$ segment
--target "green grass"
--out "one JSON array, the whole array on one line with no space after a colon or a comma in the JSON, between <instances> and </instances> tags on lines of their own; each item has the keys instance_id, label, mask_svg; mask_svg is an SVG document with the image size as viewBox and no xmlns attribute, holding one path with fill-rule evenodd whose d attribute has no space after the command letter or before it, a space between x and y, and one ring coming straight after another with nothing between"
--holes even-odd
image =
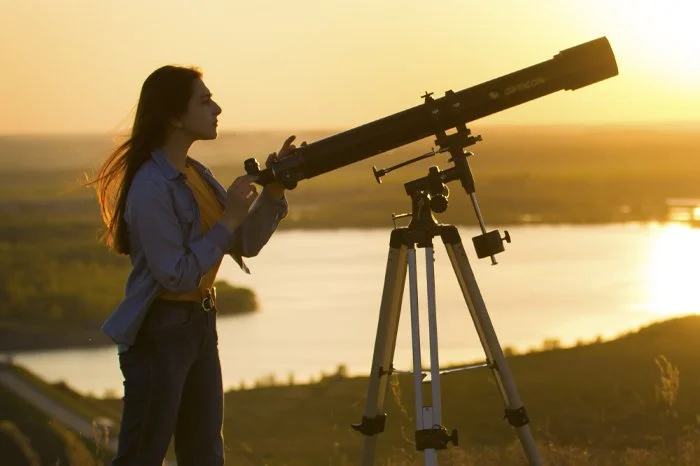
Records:
<instances>
[{"instance_id":1,"label":"green grass","mask_svg":"<svg viewBox=\"0 0 700 466\"><path fill-rule=\"evenodd\" d=\"M696 363L700 345L700 316L689 316L660 322L607 342L582 343L574 347L543 350L507 357L519 391L528 410L532 430L545 465L638 466L691 465L700 463L700 368ZM349 427L360 420L364 408L368 378L347 376L341 366L336 374L324 375L313 383L298 385L261 381L253 388L227 391L224 433L229 465L345 465L358 464L363 438ZM440 465L526 465L518 439L503 418L503 403L489 370L451 373L442 377L443 425L459 431L460 445L440 452ZM422 465L422 454L414 450L413 384L411 375L394 377L386 403L387 429L380 436L376 465ZM105 415L118 419L121 400L84 398L65 386L47 384L20 368L17 373L83 416ZM41 436L41 440L29 437L35 450L53 438L52 443L68 437L23 427L22 432ZM4 406L8 403L25 413L21 419L45 419L0 390Z\"/></svg>"},{"instance_id":2,"label":"green grass","mask_svg":"<svg viewBox=\"0 0 700 466\"><path fill-rule=\"evenodd\" d=\"M91 421L99 417L105 417L113 419L120 417L120 410L113 407L92 399L83 396L72 389L69 384L62 383L52 384L46 382L35 374L20 366L12 365L8 368L19 377L33 385L46 395L85 419Z\"/></svg>"},{"instance_id":3,"label":"green grass","mask_svg":"<svg viewBox=\"0 0 700 466\"><path fill-rule=\"evenodd\" d=\"M700 441L697 418L700 413L700 367L696 362L700 347L700 316L690 316L658 323L608 342L583 344L570 348L534 352L507 358L519 391L531 419L531 428L548 464L633 465L700 464ZM341 372L305 385L275 385L229 391L226 395L225 438L230 464L258 464L277 465L356 464L362 448L362 437L348 427L362 418L368 380L364 377L345 378ZM460 446L441 455L454 457L451 464L503 465L518 464L519 446L513 431L503 419L503 404L490 372L484 370L449 374L441 378L442 388L443 422L446 428L459 430ZM420 464L413 445L413 377L401 375L395 378L393 389L387 400L387 430L380 435L379 464ZM115 408L119 400L104 400Z\"/></svg>"},{"instance_id":4,"label":"green grass","mask_svg":"<svg viewBox=\"0 0 700 466\"><path fill-rule=\"evenodd\" d=\"M94 217L90 221L80 214L65 215L60 212L44 215L30 211L4 216L0 231L0 350L18 350L82 346L110 345L111 341L100 331L100 326L123 298L124 284L131 267L127 257L113 255L98 240L99 225ZM257 306L254 292L250 289L220 283L220 307L225 315L255 311Z\"/></svg>"},{"instance_id":5,"label":"green grass","mask_svg":"<svg viewBox=\"0 0 700 466\"><path fill-rule=\"evenodd\" d=\"M78 466L79 463L69 462L74 453L84 452L87 447L85 443L63 427L40 412L13 393L0 386L0 422L5 427L1 430L12 432L15 444L21 443L25 452L21 455L16 453L11 457L4 456L10 453L6 451L0 459L0 461L10 461L4 464L21 464L21 458L39 458L39 464L61 464ZM95 463L87 462L85 466L89 466Z\"/></svg>"}]
</instances>

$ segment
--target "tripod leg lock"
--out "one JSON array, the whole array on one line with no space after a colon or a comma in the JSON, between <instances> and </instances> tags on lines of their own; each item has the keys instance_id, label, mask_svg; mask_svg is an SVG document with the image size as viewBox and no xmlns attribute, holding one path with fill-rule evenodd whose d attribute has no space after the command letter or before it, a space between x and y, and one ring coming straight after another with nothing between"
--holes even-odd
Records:
<instances>
[{"instance_id":1,"label":"tripod leg lock","mask_svg":"<svg viewBox=\"0 0 700 466\"><path fill-rule=\"evenodd\" d=\"M506 409L504 419L507 419L510 425L514 427L521 427L529 423L529 419L526 410L524 406L517 409Z\"/></svg>"},{"instance_id":2,"label":"tripod leg lock","mask_svg":"<svg viewBox=\"0 0 700 466\"><path fill-rule=\"evenodd\" d=\"M366 436L376 435L383 432L385 428L386 414L382 414L371 418L363 416L361 424L352 424L351 426L352 428Z\"/></svg>"},{"instance_id":3,"label":"tripod leg lock","mask_svg":"<svg viewBox=\"0 0 700 466\"><path fill-rule=\"evenodd\" d=\"M447 444L451 441L455 447L458 445L458 434L457 430L452 430L451 434L448 434L447 429L442 426L437 426L431 429L425 429L416 431L415 436L416 450L421 451L428 449L442 450L447 448Z\"/></svg>"}]
</instances>

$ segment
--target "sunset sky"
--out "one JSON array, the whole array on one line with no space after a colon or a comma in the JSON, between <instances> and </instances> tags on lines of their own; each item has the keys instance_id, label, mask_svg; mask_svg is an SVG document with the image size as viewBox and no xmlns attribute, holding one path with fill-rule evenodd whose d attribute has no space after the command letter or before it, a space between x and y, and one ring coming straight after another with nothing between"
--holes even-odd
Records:
<instances>
[{"instance_id":1,"label":"sunset sky","mask_svg":"<svg viewBox=\"0 0 700 466\"><path fill-rule=\"evenodd\" d=\"M198 65L203 71L205 81L224 110L219 122L222 130L271 129L351 128L420 104L426 89L441 97L448 88L457 91L552 58L561 50L607 35L615 52L621 75L574 92L560 92L484 118L483 123L655 122L700 121L700 32L697 9L691 1L558 0L518 1L418 0L289 1L189 0L1 0L0 32L2 83L0 90L0 134L27 133L108 133L129 128L141 83L150 72L164 64Z\"/></svg>"}]
</instances>

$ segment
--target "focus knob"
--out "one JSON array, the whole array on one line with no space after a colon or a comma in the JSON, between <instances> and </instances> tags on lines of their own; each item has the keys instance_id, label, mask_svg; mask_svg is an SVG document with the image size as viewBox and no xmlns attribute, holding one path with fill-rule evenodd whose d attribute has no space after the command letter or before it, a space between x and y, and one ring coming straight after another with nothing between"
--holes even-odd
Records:
<instances>
[{"instance_id":1,"label":"focus knob","mask_svg":"<svg viewBox=\"0 0 700 466\"><path fill-rule=\"evenodd\" d=\"M434 212L441 213L447 210L448 204L448 200L445 195L439 194L440 195L431 196L430 203L431 208Z\"/></svg>"},{"instance_id":2,"label":"focus knob","mask_svg":"<svg viewBox=\"0 0 700 466\"><path fill-rule=\"evenodd\" d=\"M250 158L244 161L244 168L247 174L252 175L259 175L260 173L260 168L258 162L255 158Z\"/></svg>"}]
</instances>

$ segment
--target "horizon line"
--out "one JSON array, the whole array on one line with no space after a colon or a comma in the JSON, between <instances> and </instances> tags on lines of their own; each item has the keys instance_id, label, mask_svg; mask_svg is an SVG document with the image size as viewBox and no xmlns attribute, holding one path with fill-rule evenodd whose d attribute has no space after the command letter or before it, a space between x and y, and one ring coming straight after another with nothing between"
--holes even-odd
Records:
<instances>
[{"instance_id":1,"label":"horizon line","mask_svg":"<svg viewBox=\"0 0 700 466\"><path fill-rule=\"evenodd\" d=\"M696 120L643 120L613 121L592 121L549 123L545 122L521 123L489 123L481 124L482 127L501 128L510 128L577 127L646 127L650 126L665 127L673 126L692 127L700 126L700 119ZM263 127L255 128L224 128L219 130L219 136L241 133L287 133L291 134L300 133L324 133L335 134L348 131L358 126L343 128L298 128L294 129L285 127L267 128ZM29 132L0 132L0 138L4 137L79 136L105 136L117 137L126 135L130 129L126 130L100 131L95 130L77 131L57 131ZM470 122L466 126L476 126Z\"/></svg>"}]
</instances>

